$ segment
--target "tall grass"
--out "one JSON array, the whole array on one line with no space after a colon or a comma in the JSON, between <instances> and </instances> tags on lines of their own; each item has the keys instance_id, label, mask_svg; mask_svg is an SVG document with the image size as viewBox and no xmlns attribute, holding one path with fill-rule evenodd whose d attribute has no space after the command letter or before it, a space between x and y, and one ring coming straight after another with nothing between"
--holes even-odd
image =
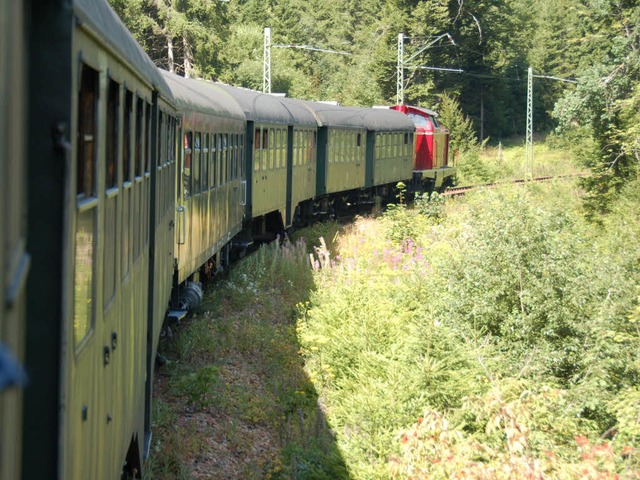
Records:
<instances>
[{"instance_id":1,"label":"tall grass","mask_svg":"<svg viewBox=\"0 0 640 480\"><path fill-rule=\"evenodd\" d=\"M181 478L236 478L251 479L306 478L325 479L346 478L345 466L319 404L316 391L303 369L296 332L296 305L306 302L314 284L307 248L303 239L293 243L286 239L262 247L232 269L227 278L208 288L199 310L175 330L173 338L161 343L164 355L169 359L158 386L160 397L155 417L154 456L145 477L158 479ZM170 426L164 405L176 412Z\"/></svg>"},{"instance_id":2,"label":"tall grass","mask_svg":"<svg viewBox=\"0 0 640 480\"><path fill-rule=\"evenodd\" d=\"M550 134L548 137L536 136L533 143L533 162L531 166L527 165L525 140L521 137L507 139L497 145L484 145L479 154L474 150L468 155L462 155L458 162L458 173L457 178L458 184L464 185L495 182L516 179L523 179L531 177L572 175L584 171L579 145L570 144Z\"/></svg>"}]
</instances>

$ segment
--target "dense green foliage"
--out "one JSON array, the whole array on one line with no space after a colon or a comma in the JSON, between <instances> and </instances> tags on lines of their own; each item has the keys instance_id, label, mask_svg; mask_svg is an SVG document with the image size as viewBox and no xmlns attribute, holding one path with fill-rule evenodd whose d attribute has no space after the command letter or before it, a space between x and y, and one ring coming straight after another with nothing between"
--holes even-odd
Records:
<instances>
[{"instance_id":1,"label":"dense green foliage","mask_svg":"<svg viewBox=\"0 0 640 480\"><path fill-rule=\"evenodd\" d=\"M453 152L457 151L469 164L477 159L481 141L490 137L494 143L525 130L527 66L531 66L536 77L534 81L534 130L547 131L559 124L561 132L574 140L594 139L591 149L581 152L584 164L596 173L584 182L592 216L606 211L628 179L637 175L640 158L640 7L637 0L446 0L364 0L231 0L110 0L116 11L157 64L187 76L199 76L260 90L262 83L264 27L272 28L272 90L296 97L317 100L335 100L347 105L395 104L398 33L405 34L405 59L415 56L405 72L405 102L442 109L444 122L452 127ZM308 46L350 53L344 55L275 46ZM575 78L577 85L557 80ZM456 44L451 43L444 33L450 33Z\"/></svg>"},{"instance_id":2,"label":"dense green foliage","mask_svg":"<svg viewBox=\"0 0 640 480\"><path fill-rule=\"evenodd\" d=\"M576 478L618 473L634 478L640 471L638 412L640 404L640 331L638 327L638 297L640 293L640 218L637 207L640 185L636 181L625 190L625 200L614 203L615 213L602 218L603 226L586 222L577 191L571 184L548 184L480 191L462 200L443 205L437 200L420 199L417 209L395 206L381 222L359 220L351 233L340 237L340 261L331 262L322 248L318 252L321 269L316 276L317 288L301 310L299 333L309 375L316 387L353 478L474 478Z\"/></svg>"}]
</instances>

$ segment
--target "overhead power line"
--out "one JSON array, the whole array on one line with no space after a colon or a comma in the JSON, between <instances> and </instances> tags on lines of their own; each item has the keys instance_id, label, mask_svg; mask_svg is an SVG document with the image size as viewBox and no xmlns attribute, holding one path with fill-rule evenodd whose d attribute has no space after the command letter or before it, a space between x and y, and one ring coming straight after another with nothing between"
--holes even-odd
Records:
<instances>
[{"instance_id":1,"label":"overhead power line","mask_svg":"<svg viewBox=\"0 0 640 480\"><path fill-rule=\"evenodd\" d=\"M535 78L538 78L556 80L564 82L577 84L578 82L575 80L570 79L566 79L558 77L545 75L531 75Z\"/></svg>"},{"instance_id":2,"label":"overhead power line","mask_svg":"<svg viewBox=\"0 0 640 480\"><path fill-rule=\"evenodd\" d=\"M453 72L460 73L464 71L465 70L460 69L448 68L441 67L421 66L406 66L403 68L412 69L416 69L431 70L440 71Z\"/></svg>"},{"instance_id":3,"label":"overhead power line","mask_svg":"<svg viewBox=\"0 0 640 480\"><path fill-rule=\"evenodd\" d=\"M306 45L280 45L272 44L271 46L274 48L288 48L301 49L322 52L327 53L331 53L345 55L353 55L349 52L339 51L329 49L325 49Z\"/></svg>"},{"instance_id":4,"label":"overhead power line","mask_svg":"<svg viewBox=\"0 0 640 480\"><path fill-rule=\"evenodd\" d=\"M328 53L344 55L352 55L350 52L340 51L312 46L307 45L281 44L271 44L271 30L268 26L264 31L263 62L263 92L267 93L271 93L271 48L283 48L300 49L325 53Z\"/></svg>"}]
</instances>

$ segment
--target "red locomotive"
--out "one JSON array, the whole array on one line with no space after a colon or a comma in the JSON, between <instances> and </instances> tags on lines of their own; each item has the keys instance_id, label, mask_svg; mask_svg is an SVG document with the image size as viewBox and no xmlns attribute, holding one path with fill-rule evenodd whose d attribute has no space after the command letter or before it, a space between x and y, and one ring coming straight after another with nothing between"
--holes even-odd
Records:
<instances>
[{"instance_id":1,"label":"red locomotive","mask_svg":"<svg viewBox=\"0 0 640 480\"><path fill-rule=\"evenodd\" d=\"M389 108L408 115L413 121L416 127L415 155L414 160L414 181L431 183L430 188L441 189L452 180L455 170L448 162L449 146L449 131L437 121L437 113L429 109L405 105L396 105Z\"/></svg>"}]
</instances>

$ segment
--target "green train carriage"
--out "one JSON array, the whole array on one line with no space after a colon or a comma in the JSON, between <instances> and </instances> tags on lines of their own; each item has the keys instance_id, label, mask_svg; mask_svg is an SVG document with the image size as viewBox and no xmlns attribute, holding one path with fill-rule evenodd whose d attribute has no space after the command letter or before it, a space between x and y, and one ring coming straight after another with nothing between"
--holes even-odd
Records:
<instances>
[{"instance_id":1,"label":"green train carriage","mask_svg":"<svg viewBox=\"0 0 640 480\"><path fill-rule=\"evenodd\" d=\"M188 79L163 71L163 75L170 87L180 111L180 127L177 135L179 156L176 228L176 244L177 284L182 284L202 267L210 274L224 263L225 250L243 225L246 188L244 180L245 115L237 104L227 93L211 84ZM178 306L186 308L189 295Z\"/></svg>"},{"instance_id":2,"label":"green train carriage","mask_svg":"<svg viewBox=\"0 0 640 480\"><path fill-rule=\"evenodd\" d=\"M31 380L25 394L23 473L24 478L119 478L123 471L141 472L143 452L149 441L151 388L154 352L170 295L173 247L175 160L174 149L175 111L171 94L154 65L104 0L77 0L73 2L34 2L31 11L29 145L28 247L39 275L30 275L28 285L28 317L26 366Z\"/></svg>"},{"instance_id":3,"label":"green train carriage","mask_svg":"<svg viewBox=\"0 0 640 480\"><path fill-rule=\"evenodd\" d=\"M315 150L317 125L314 116L306 109L287 99L250 90L218 84L233 97L243 110L247 119L245 159L246 164L247 198L246 220L252 227L252 235L257 238L282 231L291 224L296 216L307 210L308 203L315 195L315 166L313 160Z\"/></svg>"},{"instance_id":4,"label":"green train carriage","mask_svg":"<svg viewBox=\"0 0 640 480\"><path fill-rule=\"evenodd\" d=\"M376 194L388 195L392 188L398 181L408 181L412 176L413 159L414 125L406 116L395 112L355 107L345 107L317 102L297 101L313 113L318 124L317 171L317 200L322 210L327 210L331 203L343 207L347 204L357 204L363 201L370 201L372 196Z\"/></svg>"}]
</instances>

